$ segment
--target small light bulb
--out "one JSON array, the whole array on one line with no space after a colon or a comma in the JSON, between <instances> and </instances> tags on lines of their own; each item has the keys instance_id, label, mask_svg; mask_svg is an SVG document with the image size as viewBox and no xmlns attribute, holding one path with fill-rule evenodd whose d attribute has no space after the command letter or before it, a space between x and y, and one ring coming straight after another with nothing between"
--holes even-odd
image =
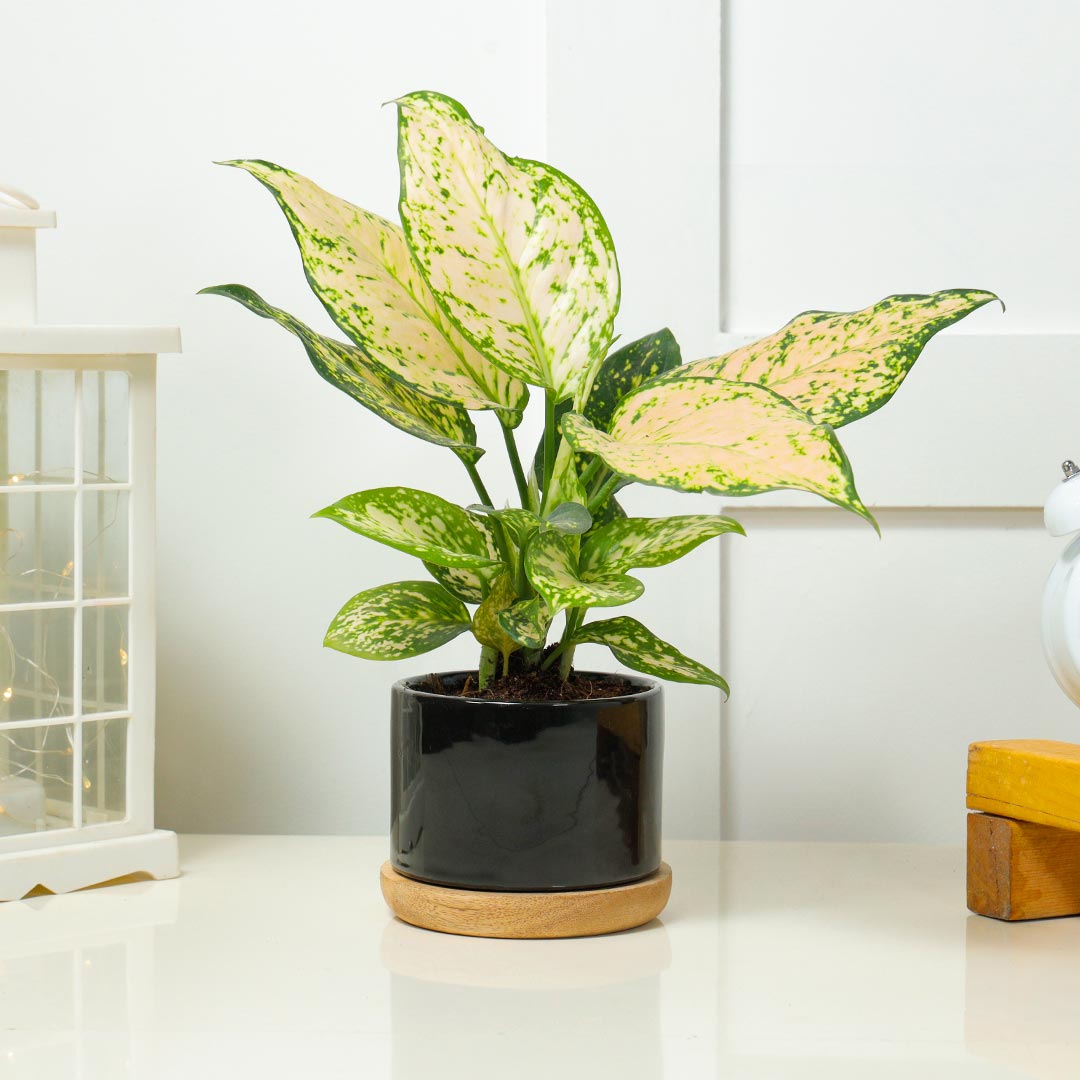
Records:
<instances>
[{"instance_id":1,"label":"small light bulb","mask_svg":"<svg viewBox=\"0 0 1080 1080\"><path fill-rule=\"evenodd\" d=\"M13 696L13 688L9 686L3 690L2 697L4 701L10 701Z\"/></svg>"},{"instance_id":2,"label":"small light bulb","mask_svg":"<svg viewBox=\"0 0 1080 1080\"><path fill-rule=\"evenodd\" d=\"M70 561L64 568L62 572L62 576L66 578L72 574L74 569L74 562Z\"/></svg>"},{"instance_id":3,"label":"small light bulb","mask_svg":"<svg viewBox=\"0 0 1080 1080\"><path fill-rule=\"evenodd\" d=\"M6 812L6 808L2 805L0 805L0 816L2 816L7 813Z\"/></svg>"},{"instance_id":4,"label":"small light bulb","mask_svg":"<svg viewBox=\"0 0 1080 1080\"><path fill-rule=\"evenodd\" d=\"M24 474L13 474L9 476L9 483L14 485L20 483L24 478Z\"/></svg>"},{"instance_id":5,"label":"small light bulb","mask_svg":"<svg viewBox=\"0 0 1080 1080\"><path fill-rule=\"evenodd\" d=\"M83 786L84 790L90 790L92 785L90 780L88 777L84 777L83 782Z\"/></svg>"},{"instance_id":6,"label":"small light bulb","mask_svg":"<svg viewBox=\"0 0 1080 1080\"><path fill-rule=\"evenodd\" d=\"M121 648L119 650L119 657L121 666L126 666L128 662L128 655L125 649Z\"/></svg>"}]
</instances>

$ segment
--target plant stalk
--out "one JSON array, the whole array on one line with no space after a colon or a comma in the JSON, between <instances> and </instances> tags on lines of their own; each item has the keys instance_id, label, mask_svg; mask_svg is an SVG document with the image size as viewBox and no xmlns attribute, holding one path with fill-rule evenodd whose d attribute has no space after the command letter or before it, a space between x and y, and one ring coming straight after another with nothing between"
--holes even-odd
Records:
<instances>
[{"instance_id":1,"label":"plant stalk","mask_svg":"<svg viewBox=\"0 0 1080 1080\"><path fill-rule=\"evenodd\" d=\"M463 457L461 459L468 473L479 498L484 505L490 508L495 508L492 500L474 463Z\"/></svg>"},{"instance_id":2,"label":"plant stalk","mask_svg":"<svg viewBox=\"0 0 1080 1080\"><path fill-rule=\"evenodd\" d=\"M587 508L591 514L595 514L606 502L609 497L613 494L621 479L618 474L612 474L594 495L590 497Z\"/></svg>"},{"instance_id":3,"label":"plant stalk","mask_svg":"<svg viewBox=\"0 0 1080 1080\"><path fill-rule=\"evenodd\" d=\"M554 390L546 390L545 395L544 461L544 475L543 492L546 499L553 474L556 454L555 445L556 404Z\"/></svg>"},{"instance_id":4,"label":"plant stalk","mask_svg":"<svg viewBox=\"0 0 1080 1080\"><path fill-rule=\"evenodd\" d=\"M503 436L522 507L527 510L533 509L530 504L528 485L512 428L503 421L500 415L500 425L502 429Z\"/></svg>"},{"instance_id":5,"label":"plant stalk","mask_svg":"<svg viewBox=\"0 0 1080 1080\"><path fill-rule=\"evenodd\" d=\"M587 491L591 482L600 470L603 464L601 460L598 456L593 456L589 463L580 475L580 482L583 489Z\"/></svg>"}]
</instances>

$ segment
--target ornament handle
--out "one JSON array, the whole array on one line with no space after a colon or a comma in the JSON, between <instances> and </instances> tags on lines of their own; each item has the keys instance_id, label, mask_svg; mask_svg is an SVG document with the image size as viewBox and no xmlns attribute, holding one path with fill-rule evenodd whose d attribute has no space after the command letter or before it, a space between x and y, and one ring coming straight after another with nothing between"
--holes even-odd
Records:
<instances>
[{"instance_id":1,"label":"ornament handle","mask_svg":"<svg viewBox=\"0 0 1080 1080\"><path fill-rule=\"evenodd\" d=\"M24 192L12 186L0 183L0 205L16 209L37 210L41 207L35 198Z\"/></svg>"}]
</instances>

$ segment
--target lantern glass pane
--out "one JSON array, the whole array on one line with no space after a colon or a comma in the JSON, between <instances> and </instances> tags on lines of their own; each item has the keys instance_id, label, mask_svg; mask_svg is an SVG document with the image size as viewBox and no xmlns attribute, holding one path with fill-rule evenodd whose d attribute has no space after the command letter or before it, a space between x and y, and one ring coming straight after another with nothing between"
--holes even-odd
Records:
<instances>
[{"instance_id":1,"label":"lantern glass pane","mask_svg":"<svg viewBox=\"0 0 1080 1080\"><path fill-rule=\"evenodd\" d=\"M125 716L95 721L88 721L83 723L83 772L82 776L83 822L86 826L122 820L126 814L127 758L127 740L128 720Z\"/></svg>"},{"instance_id":2,"label":"lantern glass pane","mask_svg":"<svg viewBox=\"0 0 1080 1080\"><path fill-rule=\"evenodd\" d=\"M5 484L72 483L74 478L74 425L75 373L71 371L36 370L0 370L0 480Z\"/></svg>"},{"instance_id":3,"label":"lantern glass pane","mask_svg":"<svg viewBox=\"0 0 1080 1080\"><path fill-rule=\"evenodd\" d=\"M89 490L83 494L83 598L123 597L128 595L128 549L129 539L128 516L128 492L124 490Z\"/></svg>"},{"instance_id":4,"label":"lantern glass pane","mask_svg":"<svg viewBox=\"0 0 1080 1080\"><path fill-rule=\"evenodd\" d=\"M74 494L70 492L0 493L0 604L68 600L74 596Z\"/></svg>"},{"instance_id":5,"label":"lantern glass pane","mask_svg":"<svg viewBox=\"0 0 1080 1080\"><path fill-rule=\"evenodd\" d=\"M73 643L75 612L71 609L0 611L0 730L4 721L42 719L73 715Z\"/></svg>"},{"instance_id":6,"label":"lantern glass pane","mask_svg":"<svg viewBox=\"0 0 1080 1080\"><path fill-rule=\"evenodd\" d=\"M82 710L85 715L126 710L128 706L128 608L125 604L98 607L88 607L83 610L83 681Z\"/></svg>"},{"instance_id":7,"label":"lantern glass pane","mask_svg":"<svg viewBox=\"0 0 1080 1080\"><path fill-rule=\"evenodd\" d=\"M0 728L0 818L0 837L57 828L70 828L73 824L73 726L66 724L8 729Z\"/></svg>"},{"instance_id":8,"label":"lantern glass pane","mask_svg":"<svg viewBox=\"0 0 1080 1080\"><path fill-rule=\"evenodd\" d=\"M86 371L83 376L82 400L83 404L83 478L85 483L121 483L129 480L129 448L128 373L121 371Z\"/></svg>"}]
</instances>

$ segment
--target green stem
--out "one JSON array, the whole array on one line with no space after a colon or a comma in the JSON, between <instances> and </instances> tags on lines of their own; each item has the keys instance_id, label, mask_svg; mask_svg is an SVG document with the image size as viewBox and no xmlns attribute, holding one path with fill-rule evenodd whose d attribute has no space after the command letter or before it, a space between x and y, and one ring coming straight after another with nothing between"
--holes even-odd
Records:
<instances>
[{"instance_id":1,"label":"green stem","mask_svg":"<svg viewBox=\"0 0 1080 1080\"><path fill-rule=\"evenodd\" d=\"M508 570L513 572L514 564L510 547L502 523L496 518L491 518L492 529L499 552ZM474 463L463 457L461 459L471 479L478 496L483 504L488 507L493 508L493 503Z\"/></svg>"},{"instance_id":2,"label":"green stem","mask_svg":"<svg viewBox=\"0 0 1080 1080\"><path fill-rule=\"evenodd\" d=\"M478 673L479 687L482 690L486 688L492 678L496 675L499 653L494 647L486 645L482 647Z\"/></svg>"},{"instance_id":3,"label":"green stem","mask_svg":"<svg viewBox=\"0 0 1080 1080\"><path fill-rule=\"evenodd\" d=\"M542 670L548 670L555 661L569 654L572 661L574 646L573 637L582 624L588 609L584 606L567 609L565 626L562 640L546 658L541 666ZM563 676L564 682L568 673L567 671Z\"/></svg>"},{"instance_id":4,"label":"green stem","mask_svg":"<svg viewBox=\"0 0 1080 1080\"><path fill-rule=\"evenodd\" d=\"M612 474L594 495L589 498L588 507L590 514L595 514L606 502L609 497L613 494L621 479L618 474Z\"/></svg>"},{"instance_id":5,"label":"green stem","mask_svg":"<svg viewBox=\"0 0 1080 1080\"><path fill-rule=\"evenodd\" d=\"M461 459L469 475L475 489L482 503L487 507L494 508L493 502L474 463L463 457Z\"/></svg>"},{"instance_id":6,"label":"green stem","mask_svg":"<svg viewBox=\"0 0 1080 1080\"><path fill-rule=\"evenodd\" d=\"M593 456L589 463L581 474L580 478L580 482L583 489L587 490L593 478L599 471L603 464L601 460L598 456Z\"/></svg>"},{"instance_id":7,"label":"green stem","mask_svg":"<svg viewBox=\"0 0 1080 1080\"><path fill-rule=\"evenodd\" d=\"M500 418L500 425L502 429L503 436L522 507L531 510L529 496L528 485L519 454L513 430Z\"/></svg>"},{"instance_id":8,"label":"green stem","mask_svg":"<svg viewBox=\"0 0 1080 1080\"><path fill-rule=\"evenodd\" d=\"M546 499L554 470L556 453L555 449L556 423L555 417L556 407L555 395L553 390L546 390L545 395L544 461L543 491Z\"/></svg>"}]
</instances>

